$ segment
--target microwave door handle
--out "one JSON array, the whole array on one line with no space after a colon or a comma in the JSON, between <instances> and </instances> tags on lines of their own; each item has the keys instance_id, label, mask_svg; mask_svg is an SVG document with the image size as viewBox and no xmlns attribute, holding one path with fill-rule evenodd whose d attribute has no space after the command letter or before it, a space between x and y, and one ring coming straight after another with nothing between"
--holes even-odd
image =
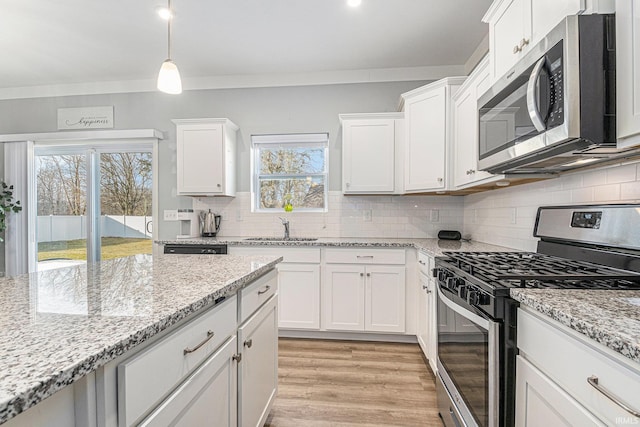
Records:
<instances>
[{"instance_id":1,"label":"microwave door handle","mask_svg":"<svg viewBox=\"0 0 640 427\"><path fill-rule=\"evenodd\" d=\"M527 100L527 107L530 118L537 131L542 132L546 130L545 124L542 118L536 101L535 92L536 83L539 80L540 74L546 61L545 56L537 62L532 71L528 81L526 96Z\"/></svg>"}]
</instances>

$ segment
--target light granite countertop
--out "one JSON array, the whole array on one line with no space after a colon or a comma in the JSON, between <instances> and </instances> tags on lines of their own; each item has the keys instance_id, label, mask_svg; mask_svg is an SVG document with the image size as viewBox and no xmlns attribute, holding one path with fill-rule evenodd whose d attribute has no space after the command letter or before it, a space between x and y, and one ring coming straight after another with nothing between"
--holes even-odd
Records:
<instances>
[{"instance_id":1,"label":"light granite countertop","mask_svg":"<svg viewBox=\"0 0 640 427\"><path fill-rule=\"evenodd\" d=\"M414 248L432 256L440 256L445 251L484 252L491 252L518 251L510 248L472 241L460 240L440 240L435 238L419 239L373 238L335 237L319 238L313 241L280 240L276 241L257 241L247 240L248 237L221 237L212 238L197 237L193 238L157 241L158 244L225 244L229 246L250 247L364 247L399 248Z\"/></svg>"},{"instance_id":2,"label":"light granite countertop","mask_svg":"<svg viewBox=\"0 0 640 427\"><path fill-rule=\"evenodd\" d=\"M187 255L139 255L97 263L89 266L69 267L14 277L0 279L0 394L0 424L13 417L155 335L215 302L218 298L234 294L239 289L273 268L283 258L274 256L262 257Z\"/></svg>"},{"instance_id":3,"label":"light granite countertop","mask_svg":"<svg viewBox=\"0 0 640 427\"><path fill-rule=\"evenodd\" d=\"M544 314L595 341L619 353L635 362L640 363L640 290L625 290L621 291L609 290L571 290L549 289L511 289L511 296L522 304Z\"/></svg>"}]
</instances>

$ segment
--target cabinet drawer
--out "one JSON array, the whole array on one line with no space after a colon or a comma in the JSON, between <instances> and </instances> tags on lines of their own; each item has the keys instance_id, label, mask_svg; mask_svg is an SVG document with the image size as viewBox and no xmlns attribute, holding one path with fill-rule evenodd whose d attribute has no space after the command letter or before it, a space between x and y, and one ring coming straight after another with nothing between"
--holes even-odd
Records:
<instances>
[{"instance_id":1,"label":"cabinet drawer","mask_svg":"<svg viewBox=\"0 0 640 427\"><path fill-rule=\"evenodd\" d=\"M371 249L359 248L357 249L326 249L325 254L325 263L368 264L405 264L405 249Z\"/></svg>"},{"instance_id":2,"label":"cabinet drawer","mask_svg":"<svg viewBox=\"0 0 640 427\"><path fill-rule=\"evenodd\" d=\"M419 271L426 275L427 277L431 278L431 272L434 267L434 261L433 257L426 254L418 250L418 265Z\"/></svg>"},{"instance_id":3,"label":"cabinet drawer","mask_svg":"<svg viewBox=\"0 0 640 427\"><path fill-rule=\"evenodd\" d=\"M609 354L607 349L595 342L591 343L576 336L575 332L559 324L552 324L538 316L519 309L518 314L518 346L521 354L591 412L608 424L615 424L617 420L632 416L588 383L587 379L592 376L598 377L599 385L607 390L627 405L636 411L640 410L640 366L631 362L622 361L622 356Z\"/></svg>"},{"instance_id":4,"label":"cabinet drawer","mask_svg":"<svg viewBox=\"0 0 640 427\"><path fill-rule=\"evenodd\" d=\"M277 292L277 275L276 270L273 270L256 280L254 283L240 291L240 317L239 322L242 323L261 306L267 301Z\"/></svg>"},{"instance_id":5,"label":"cabinet drawer","mask_svg":"<svg viewBox=\"0 0 640 427\"><path fill-rule=\"evenodd\" d=\"M237 325L237 298L233 296L223 303L178 329L156 344L151 346L119 365L117 369L118 381L118 408L119 426L129 426L135 422L187 376L195 368L218 348L234 332ZM208 339L211 331L213 335Z\"/></svg>"},{"instance_id":6,"label":"cabinet drawer","mask_svg":"<svg viewBox=\"0 0 640 427\"><path fill-rule=\"evenodd\" d=\"M269 246L271 247L229 247L229 253L233 255L248 256L282 256L285 263L320 263L320 248L290 248Z\"/></svg>"}]
</instances>

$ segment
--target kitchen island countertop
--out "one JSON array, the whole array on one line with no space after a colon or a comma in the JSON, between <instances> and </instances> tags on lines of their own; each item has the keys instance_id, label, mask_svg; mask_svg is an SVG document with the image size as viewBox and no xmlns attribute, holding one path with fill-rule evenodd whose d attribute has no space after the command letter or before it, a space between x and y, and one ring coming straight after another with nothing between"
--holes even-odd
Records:
<instances>
[{"instance_id":1,"label":"kitchen island countertop","mask_svg":"<svg viewBox=\"0 0 640 427\"><path fill-rule=\"evenodd\" d=\"M247 240L249 237L233 237L222 236L214 238L199 237L169 240L160 240L155 243L162 244L226 244L230 246L247 247L335 247L352 248L356 247L387 248L413 248L433 256L439 256L446 251L483 252L493 252L518 251L513 249L479 242L463 240L442 240L434 238L416 239L382 238L329 237L321 238L311 241L281 240L272 241L256 240Z\"/></svg>"},{"instance_id":2,"label":"kitchen island countertop","mask_svg":"<svg viewBox=\"0 0 640 427\"><path fill-rule=\"evenodd\" d=\"M551 289L511 289L511 296L522 304L559 322L635 362L640 364L640 290L573 290Z\"/></svg>"},{"instance_id":3,"label":"kitchen island countertop","mask_svg":"<svg viewBox=\"0 0 640 427\"><path fill-rule=\"evenodd\" d=\"M272 269L282 258L271 256L264 257L189 255L139 255L102 262L87 266L68 267L13 277L0 279L0 424L31 407L87 374L188 317L215 303L219 298L235 294L238 290Z\"/></svg>"}]
</instances>

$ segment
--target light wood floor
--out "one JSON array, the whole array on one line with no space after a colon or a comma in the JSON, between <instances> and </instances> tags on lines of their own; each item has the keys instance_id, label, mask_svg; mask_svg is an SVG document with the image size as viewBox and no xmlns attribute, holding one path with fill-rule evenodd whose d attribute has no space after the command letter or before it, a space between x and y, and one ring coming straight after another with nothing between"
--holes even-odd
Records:
<instances>
[{"instance_id":1,"label":"light wood floor","mask_svg":"<svg viewBox=\"0 0 640 427\"><path fill-rule=\"evenodd\" d=\"M434 376L424 360L418 344L377 343L371 342L289 339L279 338L279 392L265 427L338 426L442 426L437 409Z\"/></svg>"}]
</instances>

